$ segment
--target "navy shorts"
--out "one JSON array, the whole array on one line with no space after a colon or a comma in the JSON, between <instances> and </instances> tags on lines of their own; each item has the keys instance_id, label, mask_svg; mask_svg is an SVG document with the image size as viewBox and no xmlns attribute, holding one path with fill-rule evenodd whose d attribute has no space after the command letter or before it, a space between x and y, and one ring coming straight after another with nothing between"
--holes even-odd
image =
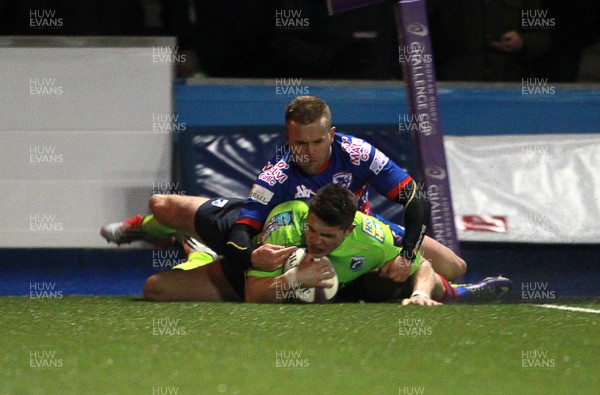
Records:
<instances>
[{"instance_id":1,"label":"navy shorts","mask_svg":"<svg viewBox=\"0 0 600 395\"><path fill-rule=\"evenodd\" d=\"M229 238L230 232L232 228L239 216L241 208L245 199L237 199L215 198L209 200L200 206L196 212L194 220L194 225L196 232L205 244L220 255L224 255L225 246Z\"/></svg>"},{"instance_id":2,"label":"navy shorts","mask_svg":"<svg viewBox=\"0 0 600 395\"><path fill-rule=\"evenodd\" d=\"M223 273L238 295L243 299L244 297L245 273L245 268L235 262L229 261L225 255L225 247L230 235L231 230L239 216L241 208L245 200L236 198L213 198L201 205L196 212L194 220L194 226L197 234L201 238L202 242L218 254L225 257L221 262Z\"/></svg>"}]
</instances>

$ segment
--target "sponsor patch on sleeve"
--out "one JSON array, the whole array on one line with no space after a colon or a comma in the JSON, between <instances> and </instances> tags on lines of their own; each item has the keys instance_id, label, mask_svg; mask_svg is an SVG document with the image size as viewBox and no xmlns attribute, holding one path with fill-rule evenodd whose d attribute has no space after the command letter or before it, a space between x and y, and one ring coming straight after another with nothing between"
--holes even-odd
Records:
<instances>
[{"instance_id":1,"label":"sponsor patch on sleeve","mask_svg":"<svg viewBox=\"0 0 600 395\"><path fill-rule=\"evenodd\" d=\"M376 175L380 173L380 172L385 166L388 163L389 159L385 154L378 150L376 150L373 160L369 167L370 170Z\"/></svg>"},{"instance_id":2,"label":"sponsor patch on sleeve","mask_svg":"<svg viewBox=\"0 0 600 395\"><path fill-rule=\"evenodd\" d=\"M254 200L261 204L266 205L270 202L274 194L273 192L262 186L255 183L252 188L250 193L249 198Z\"/></svg>"},{"instance_id":3,"label":"sponsor patch on sleeve","mask_svg":"<svg viewBox=\"0 0 600 395\"><path fill-rule=\"evenodd\" d=\"M217 199L212 201L211 204L213 206L217 207L222 208L227 204L228 200L229 199L219 198Z\"/></svg>"},{"instance_id":4,"label":"sponsor patch on sleeve","mask_svg":"<svg viewBox=\"0 0 600 395\"><path fill-rule=\"evenodd\" d=\"M288 179L288 175L286 174L285 170L289 169L289 165L285 160L280 160L274 165L270 167L265 167L261 173L258 178L271 186L273 186L278 182L282 184Z\"/></svg>"}]
</instances>

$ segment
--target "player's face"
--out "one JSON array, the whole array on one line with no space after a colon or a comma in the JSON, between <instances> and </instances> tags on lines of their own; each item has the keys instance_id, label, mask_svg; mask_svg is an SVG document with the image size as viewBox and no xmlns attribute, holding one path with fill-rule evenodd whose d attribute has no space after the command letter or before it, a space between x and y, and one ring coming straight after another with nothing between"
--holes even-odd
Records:
<instances>
[{"instance_id":1,"label":"player's face","mask_svg":"<svg viewBox=\"0 0 600 395\"><path fill-rule=\"evenodd\" d=\"M338 226L331 226L327 224L318 217L312 213L309 213L306 222L306 227L305 232L307 248L308 252L319 258L327 255L340 246L345 238L352 231L352 227L346 230L345 230Z\"/></svg>"},{"instance_id":2,"label":"player's face","mask_svg":"<svg viewBox=\"0 0 600 395\"><path fill-rule=\"evenodd\" d=\"M286 122L286 134L287 140L293 160L301 169L305 174L316 174L329 159L331 154L331 146L333 142L335 128L328 128L327 120L323 117L320 121L305 125L300 124L294 121L290 121Z\"/></svg>"}]
</instances>

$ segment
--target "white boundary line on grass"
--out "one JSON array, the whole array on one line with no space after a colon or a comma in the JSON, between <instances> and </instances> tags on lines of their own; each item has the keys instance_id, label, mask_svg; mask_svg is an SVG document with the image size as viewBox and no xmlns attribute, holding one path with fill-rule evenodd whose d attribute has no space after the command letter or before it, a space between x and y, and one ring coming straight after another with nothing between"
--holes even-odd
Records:
<instances>
[{"instance_id":1,"label":"white boundary line on grass","mask_svg":"<svg viewBox=\"0 0 600 395\"><path fill-rule=\"evenodd\" d=\"M593 313L600 314L600 310L598 310L587 308L581 308L568 306L556 305L547 304L539 305L535 304L532 306L562 310L573 311L578 312Z\"/></svg>"}]
</instances>

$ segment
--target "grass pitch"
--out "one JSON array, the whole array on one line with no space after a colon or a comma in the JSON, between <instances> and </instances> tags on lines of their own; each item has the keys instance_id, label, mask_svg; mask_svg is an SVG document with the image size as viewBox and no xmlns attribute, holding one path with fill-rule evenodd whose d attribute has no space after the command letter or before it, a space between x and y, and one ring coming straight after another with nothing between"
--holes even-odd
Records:
<instances>
[{"instance_id":1,"label":"grass pitch","mask_svg":"<svg viewBox=\"0 0 600 395\"><path fill-rule=\"evenodd\" d=\"M600 393L600 314L545 309L526 304L446 305L433 308L387 304L289 305L254 305L221 303L149 303L126 297L67 297L49 300L14 297L0 297L1 327L0 392L4 394L396 394L417 394ZM598 299L560 304L600 310Z\"/></svg>"}]
</instances>

